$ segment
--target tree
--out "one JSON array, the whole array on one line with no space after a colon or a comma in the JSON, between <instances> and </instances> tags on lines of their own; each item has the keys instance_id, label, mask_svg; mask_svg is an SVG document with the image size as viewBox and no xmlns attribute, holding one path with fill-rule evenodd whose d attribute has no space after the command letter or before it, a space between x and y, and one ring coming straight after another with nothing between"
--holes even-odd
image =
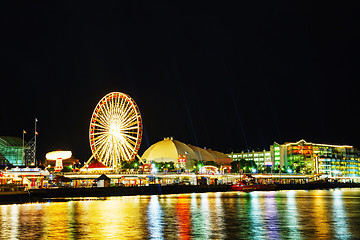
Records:
<instances>
[{"instance_id":1,"label":"tree","mask_svg":"<svg viewBox=\"0 0 360 240\"><path fill-rule=\"evenodd\" d=\"M72 167L68 166L67 166L63 167L64 168L60 171L63 172L72 172Z\"/></svg>"},{"instance_id":2,"label":"tree","mask_svg":"<svg viewBox=\"0 0 360 240\"><path fill-rule=\"evenodd\" d=\"M139 162L136 160L132 160L134 161L122 161L122 169L126 169L128 170L133 169L137 169L139 165Z\"/></svg>"},{"instance_id":3,"label":"tree","mask_svg":"<svg viewBox=\"0 0 360 240\"><path fill-rule=\"evenodd\" d=\"M231 161L231 173L239 173L239 163L241 162L237 161L233 161L232 163Z\"/></svg>"},{"instance_id":4,"label":"tree","mask_svg":"<svg viewBox=\"0 0 360 240\"><path fill-rule=\"evenodd\" d=\"M208 161L207 160L206 165L216 166L214 167L220 167L220 165L219 165L214 161Z\"/></svg>"},{"instance_id":5,"label":"tree","mask_svg":"<svg viewBox=\"0 0 360 240\"><path fill-rule=\"evenodd\" d=\"M240 170L243 170L243 174L244 173L247 166L247 161L243 158L241 159L240 160Z\"/></svg>"}]
</instances>

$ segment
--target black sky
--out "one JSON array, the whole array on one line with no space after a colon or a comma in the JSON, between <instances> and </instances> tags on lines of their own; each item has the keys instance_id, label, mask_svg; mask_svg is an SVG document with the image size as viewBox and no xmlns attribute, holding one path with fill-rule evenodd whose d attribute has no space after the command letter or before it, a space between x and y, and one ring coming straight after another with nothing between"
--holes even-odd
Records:
<instances>
[{"instance_id":1,"label":"black sky","mask_svg":"<svg viewBox=\"0 0 360 240\"><path fill-rule=\"evenodd\" d=\"M308 141L339 144L348 144L360 147L359 89L356 84L359 79L359 8L353 3L275 2L239 2L235 5L221 2L207 2L175 3L168 1L155 3L134 1L101 2L93 3L85 2L13 3L1 3L1 87L0 136L22 136L22 129L28 130L27 140L31 138L34 127L34 118L38 117L38 157L43 160L46 152L58 149L72 150L74 155L84 161L90 156L88 129L92 112L98 101L109 92L116 91L124 92L134 98L140 109L144 123L145 133L140 153L152 144L168 136L184 142L225 152L249 149L266 149L275 141L279 143L304 139Z\"/></svg>"}]
</instances>

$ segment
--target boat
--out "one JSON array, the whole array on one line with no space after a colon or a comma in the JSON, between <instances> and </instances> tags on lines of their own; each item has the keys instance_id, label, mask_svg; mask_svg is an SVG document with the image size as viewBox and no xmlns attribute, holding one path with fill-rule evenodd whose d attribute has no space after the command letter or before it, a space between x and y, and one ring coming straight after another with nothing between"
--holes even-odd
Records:
<instances>
[{"instance_id":1,"label":"boat","mask_svg":"<svg viewBox=\"0 0 360 240\"><path fill-rule=\"evenodd\" d=\"M0 184L0 203L9 202L19 202L27 201L29 198L29 192L26 186L17 184L13 184L9 183L11 184Z\"/></svg>"},{"instance_id":2,"label":"boat","mask_svg":"<svg viewBox=\"0 0 360 240\"><path fill-rule=\"evenodd\" d=\"M231 186L230 187L231 190L236 191L250 192L253 191L268 191L275 190L277 186L276 184L269 184L257 183L255 178L250 174L244 174L242 177L240 174L240 179L237 180L236 183Z\"/></svg>"},{"instance_id":3,"label":"boat","mask_svg":"<svg viewBox=\"0 0 360 240\"><path fill-rule=\"evenodd\" d=\"M268 191L275 190L277 186L278 185L272 184L253 184L249 185L241 183L237 183L229 187L233 191L241 191L245 192L258 191Z\"/></svg>"}]
</instances>

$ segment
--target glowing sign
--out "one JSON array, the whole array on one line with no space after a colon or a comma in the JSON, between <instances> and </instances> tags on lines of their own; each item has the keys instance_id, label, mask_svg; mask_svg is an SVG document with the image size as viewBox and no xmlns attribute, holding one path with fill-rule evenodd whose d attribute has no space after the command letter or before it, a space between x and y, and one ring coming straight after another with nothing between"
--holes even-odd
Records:
<instances>
[{"instance_id":1,"label":"glowing sign","mask_svg":"<svg viewBox=\"0 0 360 240\"><path fill-rule=\"evenodd\" d=\"M179 163L183 163L186 162L186 155L179 155L178 161Z\"/></svg>"},{"instance_id":2,"label":"glowing sign","mask_svg":"<svg viewBox=\"0 0 360 240\"><path fill-rule=\"evenodd\" d=\"M266 161L265 164L265 166L272 166L274 164L270 161Z\"/></svg>"}]
</instances>

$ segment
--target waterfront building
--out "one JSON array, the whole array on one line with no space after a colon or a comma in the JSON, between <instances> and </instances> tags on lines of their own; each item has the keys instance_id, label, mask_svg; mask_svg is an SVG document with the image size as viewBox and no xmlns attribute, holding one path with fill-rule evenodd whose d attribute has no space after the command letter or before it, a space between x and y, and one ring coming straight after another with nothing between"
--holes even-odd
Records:
<instances>
[{"instance_id":1,"label":"waterfront building","mask_svg":"<svg viewBox=\"0 0 360 240\"><path fill-rule=\"evenodd\" d=\"M247 152L242 151L241 153L231 153L227 154L228 156L229 157L233 159L233 161L239 161L242 159L246 160L247 161L254 161L257 166L258 169L267 167L268 166L272 166L271 151L264 150L262 151L253 151L255 150Z\"/></svg>"},{"instance_id":2,"label":"waterfront building","mask_svg":"<svg viewBox=\"0 0 360 240\"><path fill-rule=\"evenodd\" d=\"M2 158L5 158L7 162L8 162L14 166L21 166L25 165L24 157L24 153L23 146L24 146L23 141L21 138L9 136L0 136L0 155L2 155Z\"/></svg>"},{"instance_id":3,"label":"waterfront building","mask_svg":"<svg viewBox=\"0 0 360 240\"><path fill-rule=\"evenodd\" d=\"M248 161L253 160L257 165L257 169L263 169L267 166L271 167L273 171L279 171L279 167L284 172L292 173L311 174L317 174L326 177L360 177L360 151L352 146L346 145L340 145L324 144L307 142L303 139L297 142L288 142L281 144L275 142L270 147L270 151L257 152L253 151L251 152L231 153L227 155L235 161L240 161L242 158Z\"/></svg>"},{"instance_id":4,"label":"waterfront building","mask_svg":"<svg viewBox=\"0 0 360 240\"><path fill-rule=\"evenodd\" d=\"M299 140L301 141L290 143L285 143L280 146L280 158L284 164L285 168L297 173L318 174L329 177L339 176L340 177L360 177L360 151L352 146L346 145L341 145L323 144L307 142L304 140Z\"/></svg>"}]
</instances>

